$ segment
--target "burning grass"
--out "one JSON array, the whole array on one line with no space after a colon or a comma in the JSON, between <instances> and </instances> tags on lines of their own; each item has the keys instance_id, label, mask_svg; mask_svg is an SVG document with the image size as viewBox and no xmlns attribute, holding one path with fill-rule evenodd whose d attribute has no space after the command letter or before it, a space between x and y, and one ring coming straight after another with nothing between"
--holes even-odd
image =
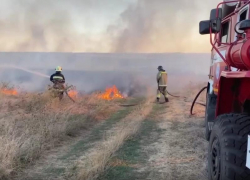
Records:
<instances>
[{"instance_id":1,"label":"burning grass","mask_svg":"<svg viewBox=\"0 0 250 180\"><path fill-rule=\"evenodd\" d=\"M18 93L17 89L13 86L12 86L8 83L1 83L0 86L1 87L0 90L0 94L7 95L17 95Z\"/></svg>"},{"instance_id":2,"label":"burning grass","mask_svg":"<svg viewBox=\"0 0 250 180\"><path fill-rule=\"evenodd\" d=\"M115 85L112 87L106 88L106 91L102 93L98 96L99 99L110 100L118 99L122 99L124 98Z\"/></svg>"},{"instance_id":3,"label":"burning grass","mask_svg":"<svg viewBox=\"0 0 250 180\"><path fill-rule=\"evenodd\" d=\"M78 96L76 91L72 91L68 94L72 97L77 99L77 103L74 103L65 97L62 101L58 101L58 99L52 98L51 94L48 92L41 94L35 94L29 93L23 94L13 93L14 88L11 88L6 85L0 88L1 101L0 102L0 179L7 179L10 177L23 167L39 158L44 151L52 148L58 145L60 141L67 139L67 137L77 133L78 130L88 126L88 125L107 118L112 114L119 109L116 101L107 101L96 98L99 96L94 94L92 95Z\"/></svg>"}]
</instances>

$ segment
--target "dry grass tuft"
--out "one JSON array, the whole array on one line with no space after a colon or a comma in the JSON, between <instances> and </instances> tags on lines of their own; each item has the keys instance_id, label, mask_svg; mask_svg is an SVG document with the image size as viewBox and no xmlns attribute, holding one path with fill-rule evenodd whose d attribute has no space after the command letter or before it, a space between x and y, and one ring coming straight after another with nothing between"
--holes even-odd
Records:
<instances>
[{"instance_id":1,"label":"dry grass tuft","mask_svg":"<svg viewBox=\"0 0 250 180\"><path fill-rule=\"evenodd\" d=\"M114 154L122 145L124 141L136 133L145 117L148 116L152 109L152 104L149 100L136 107L132 113L131 113L113 128L107 132L105 137L104 137L103 141L99 142L96 146L83 156L76 166L77 170L77 177L73 177L82 180L93 180L97 178L107 167L109 161ZM112 164L108 165L112 167Z\"/></svg>"},{"instance_id":2,"label":"dry grass tuft","mask_svg":"<svg viewBox=\"0 0 250 180\"><path fill-rule=\"evenodd\" d=\"M66 96L61 102L58 99L52 98L49 92L46 92L42 94L34 94L30 93L14 95L7 95L3 93L0 93L1 102L0 103L0 179L5 179L16 173L21 168L30 163L34 162L44 151L52 148L57 145L69 135L76 133L80 128L88 126L91 119L93 122L105 119L117 110L118 106L116 102L109 102L96 99L96 95L87 95L82 97L78 97L76 103L72 103ZM1 87L6 89L7 86Z\"/></svg>"}]
</instances>

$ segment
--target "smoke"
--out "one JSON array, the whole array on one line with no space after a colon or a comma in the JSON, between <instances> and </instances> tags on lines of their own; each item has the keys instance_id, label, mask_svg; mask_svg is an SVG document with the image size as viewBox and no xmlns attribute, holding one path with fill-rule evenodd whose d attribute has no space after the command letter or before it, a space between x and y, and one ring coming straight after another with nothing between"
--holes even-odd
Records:
<instances>
[{"instance_id":1,"label":"smoke","mask_svg":"<svg viewBox=\"0 0 250 180\"><path fill-rule=\"evenodd\" d=\"M209 45L207 37L201 37L198 33L198 24L200 20L204 20L208 18L210 10L216 6L218 0L210 0L208 3L200 0L132 0L64 0L57 1L53 0L2 0L0 10L0 39L2 43L0 45L0 51L6 51L59 52L153 52L204 52L209 50Z\"/></svg>"},{"instance_id":2,"label":"smoke","mask_svg":"<svg viewBox=\"0 0 250 180\"><path fill-rule=\"evenodd\" d=\"M209 66L203 63L209 63L209 55L179 54L128 54L132 52L136 53L183 52L209 52L210 48L208 37L200 36L198 32L198 21L208 19L210 10L215 7L218 0L211 0L207 2L199 0L95 0L62 0L58 1L52 0L2 0L0 8L0 51L25 52L29 51L38 52L122 52L118 54L102 54L88 53L84 54L62 53L0 53L0 64L6 64L17 69L0 69L0 80L13 82L24 85L27 90L42 90L49 82L48 75L54 73L54 69L57 65L61 65L67 82L74 85L79 89L86 92L103 89L108 86L117 85L124 93L131 94L139 92L143 94L147 87L156 88L155 78L157 65L163 65L169 75L169 86L173 89L181 88L184 84L202 74L206 79Z\"/></svg>"},{"instance_id":3,"label":"smoke","mask_svg":"<svg viewBox=\"0 0 250 180\"><path fill-rule=\"evenodd\" d=\"M121 90L121 92L130 96L135 94L144 95L148 88L155 90L157 86L156 80L157 66L162 65L168 73L169 80L168 83L170 92L173 91L179 90L187 85L190 81L195 82L202 81L206 81L209 70L209 54L182 54L178 53L168 54L101 54L82 53L80 54L68 53L0 53L0 81L9 82L12 84L17 85L28 91L44 91L50 82L49 77L54 71L55 67L58 65L62 66L64 75L66 79L66 83L76 86L77 90L87 93L99 90L103 90L107 87L115 85Z\"/></svg>"},{"instance_id":4,"label":"smoke","mask_svg":"<svg viewBox=\"0 0 250 180\"><path fill-rule=\"evenodd\" d=\"M103 40L107 41L104 34L101 41L97 34L91 34L91 26L96 24L99 22L92 23L89 20L91 17L93 21L97 21L97 17L92 15L97 12L98 12L103 4L103 8L108 7L105 3L89 0L71 0L73 1L63 0L58 1L50 0L46 0L42 1L38 0L2 0L0 9L1 13L0 20L0 37L1 41L6 43L1 43L0 47L1 51L17 51L21 52L25 51L40 52L57 51L55 52L86 51L94 51L96 47L99 51L106 50L106 44ZM115 1L111 0L110 3ZM103 16L100 13L99 16Z\"/></svg>"},{"instance_id":5,"label":"smoke","mask_svg":"<svg viewBox=\"0 0 250 180\"><path fill-rule=\"evenodd\" d=\"M114 37L113 52L148 52L152 53L157 52L186 52L191 51L196 52L201 50L205 50L209 47L208 40L203 41L203 43L199 42L202 37L198 34L198 25L199 21L207 19L210 11L210 4L215 7L218 0L214 0L207 2L199 0L158 0L154 1L150 0L138 0L136 4L130 5L120 16L120 22L117 24L109 26L108 30ZM205 17L203 16L202 11L207 12ZM205 3L208 7L203 7ZM198 45L202 44L202 46Z\"/></svg>"}]
</instances>

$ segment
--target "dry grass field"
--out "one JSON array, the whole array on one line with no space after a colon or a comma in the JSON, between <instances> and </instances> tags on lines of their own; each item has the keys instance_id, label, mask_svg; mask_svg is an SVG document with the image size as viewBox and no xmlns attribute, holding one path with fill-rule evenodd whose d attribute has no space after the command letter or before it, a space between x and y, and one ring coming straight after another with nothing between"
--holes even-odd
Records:
<instances>
[{"instance_id":1,"label":"dry grass field","mask_svg":"<svg viewBox=\"0 0 250 180\"><path fill-rule=\"evenodd\" d=\"M73 103L69 98L64 97L62 101L52 97L49 91L40 94L30 93L20 93L12 87L2 84L0 92L0 179L27 180L41 180L45 179L56 180L62 179L93 180L131 180L135 179L146 180L193 180L206 179L206 155L207 143L204 138L204 107L197 105L194 110L196 115L190 116L189 111L192 100L202 85L191 84L187 89L177 93L185 97L178 98L170 97L170 102L157 104L152 93L144 97L133 98L111 99L103 98L105 94L77 95L71 91L72 98L77 102ZM119 106L122 104L133 104L136 106ZM199 101L205 101L204 93Z\"/></svg>"}]
</instances>

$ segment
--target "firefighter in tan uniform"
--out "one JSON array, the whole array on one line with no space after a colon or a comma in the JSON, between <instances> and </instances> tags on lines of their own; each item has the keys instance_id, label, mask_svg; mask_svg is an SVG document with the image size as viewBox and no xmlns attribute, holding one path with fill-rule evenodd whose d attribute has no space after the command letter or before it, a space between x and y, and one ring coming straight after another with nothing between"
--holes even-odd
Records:
<instances>
[{"instance_id":1,"label":"firefighter in tan uniform","mask_svg":"<svg viewBox=\"0 0 250 180\"><path fill-rule=\"evenodd\" d=\"M167 102L169 102L167 90L167 74L165 70L164 70L162 66L159 66L158 69L159 73L158 71L157 78L158 87L157 92L157 102L159 102L161 95L162 94L164 95L166 103Z\"/></svg>"}]
</instances>

